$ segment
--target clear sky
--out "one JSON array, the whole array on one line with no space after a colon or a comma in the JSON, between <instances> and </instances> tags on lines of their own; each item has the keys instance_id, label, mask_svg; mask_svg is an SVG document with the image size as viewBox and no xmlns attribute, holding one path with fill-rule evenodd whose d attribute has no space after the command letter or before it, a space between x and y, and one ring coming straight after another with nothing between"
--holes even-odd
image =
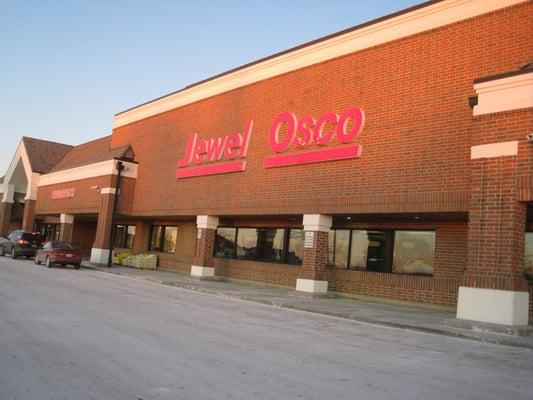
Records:
<instances>
[{"instance_id":1,"label":"clear sky","mask_svg":"<svg viewBox=\"0 0 533 400\"><path fill-rule=\"evenodd\" d=\"M227 70L320 37L405 8L424 1L420 0L378 0L374 1L346 0L191 1L83 0L60 1L0 0L0 139L0 177L6 171L22 135L76 145L111 133L113 114Z\"/></svg>"}]
</instances>

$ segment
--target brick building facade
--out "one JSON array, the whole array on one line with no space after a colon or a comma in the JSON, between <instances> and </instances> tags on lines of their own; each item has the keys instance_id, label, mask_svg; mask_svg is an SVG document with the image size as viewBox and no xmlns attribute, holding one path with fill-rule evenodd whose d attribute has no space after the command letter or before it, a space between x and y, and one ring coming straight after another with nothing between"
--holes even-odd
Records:
<instances>
[{"instance_id":1,"label":"brick building facade","mask_svg":"<svg viewBox=\"0 0 533 400\"><path fill-rule=\"evenodd\" d=\"M446 0L432 1L329 36L227 72L116 115L112 135L77 147L49 145L47 151L56 155L46 168L33 167L43 156L28 148L31 139L24 138L3 181L0 226L5 234L15 193L24 192L25 202L22 226L58 226L59 237L69 238L96 262L104 262L109 254L113 203L119 193L114 245L135 252L156 251L160 267L203 277L217 276L274 283L317 294L333 291L457 307L458 318L515 325L525 324L533 310L530 302L533 285L526 274L533 209L533 146L527 136L533 132L533 49L530 38L533 27L533 3L521 0ZM125 166L117 192L118 163Z\"/></svg>"}]
</instances>

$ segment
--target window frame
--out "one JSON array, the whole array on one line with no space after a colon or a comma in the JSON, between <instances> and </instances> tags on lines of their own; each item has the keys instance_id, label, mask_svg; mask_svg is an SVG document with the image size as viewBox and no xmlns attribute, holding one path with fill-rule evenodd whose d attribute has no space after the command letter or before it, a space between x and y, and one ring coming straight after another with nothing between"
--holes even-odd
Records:
<instances>
[{"instance_id":1,"label":"window frame","mask_svg":"<svg viewBox=\"0 0 533 400\"><path fill-rule=\"evenodd\" d=\"M134 227L136 232L136 225L134 224L115 224L115 234L114 238L115 240L114 247L116 248L125 249L129 249L129 250L133 249L135 241L136 233L133 236L131 247L126 247L126 245L128 238L128 228L130 227ZM118 227L125 227L124 235L121 242L117 244L117 240L118 238L117 233Z\"/></svg>"},{"instance_id":2,"label":"window frame","mask_svg":"<svg viewBox=\"0 0 533 400\"><path fill-rule=\"evenodd\" d=\"M527 236L529 235L533 235L533 229L526 229L525 233L524 234L524 245L523 264L523 268L524 274L529 281L533 281L533 274L529 273L528 272L526 262L526 257L527 247L526 249L527 241Z\"/></svg>"},{"instance_id":3,"label":"window frame","mask_svg":"<svg viewBox=\"0 0 533 400\"><path fill-rule=\"evenodd\" d=\"M177 225L168 224L164 225L160 224L152 224L150 230L150 234L148 240L148 251L155 252L170 254L176 254L176 249L173 251L163 251L164 247L165 239L166 228L169 227L176 228L176 244L177 246L178 238L179 226ZM154 229L161 227L161 235L159 239L158 248L152 247L152 238Z\"/></svg>"},{"instance_id":4,"label":"window frame","mask_svg":"<svg viewBox=\"0 0 533 400\"><path fill-rule=\"evenodd\" d=\"M437 233L436 229L396 229L392 231L391 252L390 261L391 273L398 275L418 276L433 277L435 273L435 258L437 246ZM404 232L426 232L426 233L430 232L434 233L435 243L434 241L433 260L433 271L431 274L419 273L393 272L394 260L394 251L396 243L396 231Z\"/></svg>"},{"instance_id":5,"label":"window frame","mask_svg":"<svg viewBox=\"0 0 533 400\"><path fill-rule=\"evenodd\" d=\"M328 244L328 254L326 267L332 269L363 272L382 273L400 275L433 277L435 272L435 265L433 265L433 274L393 272L394 259L395 239L396 231L417 232L432 232L435 236L435 247L433 255L435 260L435 256L437 244L437 232L435 228L431 229L408 229L404 228L392 229L368 228L352 228L341 227L337 228L332 228L331 231L342 230L349 230L349 237L347 261L347 267L343 268L330 264L329 243ZM386 258L384 271L370 271L352 267L350 262L352 247L352 231L378 231L386 233L388 238L388 242L386 250ZM334 237L333 244L333 251L336 243L336 237ZM333 262L335 262L335 258L333 256Z\"/></svg>"},{"instance_id":6,"label":"window frame","mask_svg":"<svg viewBox=\"0 0 533 400\"><path fill-rule=\"evenodd\" d=\"M233 243L234 243L232 254L228 257L220 256L215 255L217 247L217 238L216 240L217 233L216 234L213 246L213 257L224 259L232 259L246 261L261 262L273 264L284 264L294 266L299 266L303 264L303 254L302 257L302 262L300 263L288 262L288 254L290 235L291 230L303 230L303 228L272 227L253 227L241 226L243 227L227 226L225 225L217 227L217 232L219 228L222 229L234 229L235 231ZM266 260L258 257L258 251L255 258L243 258L237 257L237 241L239 229L270 230L268 229L277 230L283 230L282 256L279 261ZM257 249L258 247L260 236L258 233L255 246ZM303 239L305 242L305 237Z\"/></svg>"}]
</instances>

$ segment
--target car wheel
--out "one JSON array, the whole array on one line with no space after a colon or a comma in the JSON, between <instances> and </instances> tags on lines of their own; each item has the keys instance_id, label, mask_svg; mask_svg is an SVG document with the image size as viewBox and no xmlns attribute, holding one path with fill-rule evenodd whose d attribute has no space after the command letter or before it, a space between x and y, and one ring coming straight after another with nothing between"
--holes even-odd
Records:
<instances>
[{"instance_id":1,"label":"car wheel","mask_svg":"<svg viewBox=\"0 0 533 400\"><path fill-rule=\"evenodd\" d=\"M74 269L80 269L80 264L75 264L73 265Z\"/></svg>"},{"instance_id":2,"label":"car wheel","mask_svg":"<svg viewBox=\"0 0 533 400\"><path fill-rule=\"evenodd\" d=\"M16 250L15 252L15 248L14 246L11 250L11 257L12 259L16 259L17 257Z\"/></svg>"},{"instance_id":3,"label":"car wheel","mask_svg":"<svg viewBox=\"0 0 533 400\"><path fill-rule=\"evenodd\" d=\"M0 256L5 256L5 250L4 246L0 246Z\"/></svg>"},{"instance_id":4,"label":"car wheel","mask_svg":"<svg viewBox=\"0 0 533 400\"><path fill-rule=\"evenodd\" d=\"M34 263L38 265L42 264L41 263L41 262L37 256L37 254L34 259Z\"/></svg>"},{"instance_id":5,"label":"car wheel","mask_svg":"<svg viewBox=\"0 0 533 400\"><path fill-rule=\"evenodd\" d=\"M52 268L53 264L51 261L49 256L47 256L45 262L46 267L48 268Z\"/></svg>"}]
</instances>

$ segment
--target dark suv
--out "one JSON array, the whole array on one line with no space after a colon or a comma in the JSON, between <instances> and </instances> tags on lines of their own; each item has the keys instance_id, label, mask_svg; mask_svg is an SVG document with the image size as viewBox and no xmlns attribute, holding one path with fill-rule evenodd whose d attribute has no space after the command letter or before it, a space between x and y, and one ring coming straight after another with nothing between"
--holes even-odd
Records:
<instances>
[{"instance_id":1,"label":"dark suv","mask_svg":"<svg viewBox=\"0 0 533 400\"><path fill-rule=\"evenodd\" d=\"M25 232L21 230L16 230L9 235L0 245L0 255L11 254L12 259L16 259L19 256L26 256L27 258L35 256L37 250L40 246L42 240L40 234L37 233Z\"/></svg>"}]
</instances>

